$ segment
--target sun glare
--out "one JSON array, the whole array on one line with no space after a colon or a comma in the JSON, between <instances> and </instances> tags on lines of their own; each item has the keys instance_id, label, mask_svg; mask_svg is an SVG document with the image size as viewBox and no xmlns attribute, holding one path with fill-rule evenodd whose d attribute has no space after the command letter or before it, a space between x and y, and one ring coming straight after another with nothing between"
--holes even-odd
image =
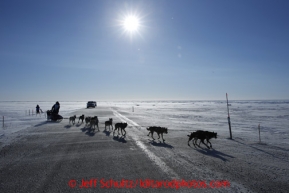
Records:
<instances>
[{"instance_id":1,"label":"sun glare","mask_svg":"<svg viewBox=\"0 0 289 193\"><path fill-rule=\"evenodd\" d=\"M123 26L126 31L131 32L137 31L139 27L139 19L135 16L128 16L124 19L123 24Z\"/></svg>"}]
</instances>

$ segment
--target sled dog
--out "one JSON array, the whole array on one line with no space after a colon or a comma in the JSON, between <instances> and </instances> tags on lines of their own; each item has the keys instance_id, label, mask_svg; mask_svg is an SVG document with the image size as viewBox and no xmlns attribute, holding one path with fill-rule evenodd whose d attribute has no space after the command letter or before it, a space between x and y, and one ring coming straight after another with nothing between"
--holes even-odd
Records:
<instances>
[{"instance_id":1,"label":"sled dog","mask_svg":"<svg viewBox=\"0 0 289 193\"><path fill-rule=\"evenodd\" d=\"M121 132L123 136L126 134L125 127L126 128L127 127L127 123L117 123L116 122L115 127L113 134L114 134L114 133L118 128L118 133L120 136L119 129L121 129ZM123 130L125 133L125 134L123 134Z\"/></svg>"},{"instance_id":2,"label":"sled dog","mask_svg":"<svg viewBox=\"0 0 289 193\"><path fill-rule=\"evenodd\" d=\"M83 124L84 118L84 114L82 114L79 118L78 124L80 120L81 120Z\"/></svg>"},{"instance_id":3,"label":"sled dog","mask_svg":"<svg viewBox=\"0 0 289 193\"><path fill-rule=\"evenodd\" d=\"M91 116L90 118L89 116L85 118L86 127L90 122Z\"/></svg>"},{"instance_id":4,"label":"sled dog","mask_svg":"<svg viewBox=\"0 0 289 193\"><path fill-rule=\"evenodd\" d=\"M90 121L90 127L92 130L92 126L94 131L95 131L95 126L97 126L98 127L98 131L99 131L99 127L98 126L99 121L97 116L95 116L91 118Z\"/></svg>"},{"instance_id":5,"label":"sled dog","mask_svg":"<svg viewBox=\"0 0 289 193\"><path fill-rule=\"evenodd\" d=\"M72 116L69 118L69 125L71 121L72 124L75 124L76 115Z\"/></svg>"},{"instance_id":6,"label":"sled dog","mask_svg":"<svg viewBox=\"0 0 289 193\"><path fill-rule=\"evenodd\" d=\"M113 119L111 118L110 117L108 121L105 121L105 131L107 126L109 127L109 131L110 130L110 126L111 126L113 131L113 127L112 122L113 124Z\"/></svg>"},{"instance_id":7,"label":"sled dog","mask_svg":"<svg viewBox=\"0 0 289 193\"><path fill-rule=\"evenodd\" d=\"M200 143L202 143L207 146L206 147L210 149L211 147L212 149L212 145L210 141L208 141L212 138L217 138L217 133L208 131L198 130L194 132L193 132L189 135L187 136L189 137L188 144L190 147L189 142L189 141L193 139L193 145L196 146L196 144L199 148L200 147ZM199 144L197 144L197 141L199 138L200 140ZM206 138L207 144L204 143L204 141ZM210 146L206 145L209 144L210 144Z\"/></svg>"},{"instance_id":8,"label":"sled dog","mask_svg":"<svg viewBox=\"0 0 289 193\"><path fill-rule=\"evenodd\" d=\"M158 140L160 137L160 133L161 135L164 143L164 141L165 141L163 137L163 133L167 133L166 134L168 133L168 129L164 127L152 126L150 127L147 128L147 129L149 132L147 136L149 136L151 133L151 136L154 140L153 135L153 134L155 131L158 135Z\"/></svg>"}]
</instances>

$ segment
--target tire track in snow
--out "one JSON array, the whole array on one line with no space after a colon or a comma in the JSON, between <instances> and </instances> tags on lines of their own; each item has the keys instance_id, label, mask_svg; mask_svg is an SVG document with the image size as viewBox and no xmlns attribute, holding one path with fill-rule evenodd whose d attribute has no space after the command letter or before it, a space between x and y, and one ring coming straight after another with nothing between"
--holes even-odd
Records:
<instances>
[{"instance_id":1,"label":"tire track in snow","mask_svg":"<svg viewBox=\"0 0 289 193\"><path fill-rule=\"evenodd\" d=\"M130 135L132 138L136 143L145 153L155 164L169 176L173 179L181 179L178 175L178 174L173 171L169 166L168 167L164 161L163 161L146 147L146 145L142 142L141 142L139 138L135 133L131 132ZM134 127L140 127L138 124L124 116L117 112L116 110L112 109L114 115L120 119L122 121L126 122L130 125Z\"/></svg>"}]
</instances>

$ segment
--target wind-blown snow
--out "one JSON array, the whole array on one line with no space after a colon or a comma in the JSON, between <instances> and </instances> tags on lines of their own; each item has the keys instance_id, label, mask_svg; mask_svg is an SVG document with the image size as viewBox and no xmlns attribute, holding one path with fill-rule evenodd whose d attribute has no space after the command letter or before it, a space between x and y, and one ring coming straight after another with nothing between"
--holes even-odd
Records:
<instances>
[{"instance_id":1,"label":"wind-blown snow","mask_svg":"<svg viewBox=\"0 0 289 193\"><path fill-rule=\"evenodd\" d=\"M46 120L46 111L51 109L55 102L22 102L12 101L6 102L0 101L0 113L1 119L0 124L1 122L0 129L0 142L4 144L8 142L8 138L9 138L11 134L37 124L37 123L42 122ZM78 109L86 107L86 102L61 102L60 114L64 116ZM36 113L36 107L37 103L39 105L43 112L41 115L36 116L35 111ZM3 116L4 118L4 128L3 125Z\"/></svg>"},{"instance_id":2,"label":"wind-blown snow","mask_svg":"<svg viewBox=\"0 0 289 193\"><path fill-rule=\"evenodd\" d=\"M167 127L171 130L180 130L189 132L200 129L218 132L218 134L229 137L227 105L226 101L154 101L144 102L133 102L129 103L123 102L119 102L111 103L111 105L124 113L130 113L134 110L133 115L139 124L144 120L150 120L151 125L158 125ZM258 126L260 123L261 133L261 141L270 144L281 144L288 145L289 123L289 103L288 99L283 101L231 101L229 108L233 137L243 137L255 142L259 141L258 130Z\"/></svg>"},{"instance_id":3,"label":"wind-blown snow","mask_svg":"<svg viewBox=\"0 0 289 193\"><path fill-rule=\"evenodd\" d=\"M227 106L226 101L133 101L129 102L125 101L119 101L115 102L98 102L98 106L109 106L116 109L123 114L132 117L141 126L145 127L144 122L149 122L153 125L157 125L167 127L171 130L181 131L185 131L189 132L200 129L218 132L218 135L229 136L227 116ZM261 141L270 144L288 145L289 132L288 128L289 124L289 100L279 101L231 101L229 105L232 128L233 137L243 137L254 142L259 141L258 132L258 124L261 124ZM0 139L3 143L9 135L18 131L37 124L46 120L45 113L40 116L35 116L35 108L37 103L44 112L52 107L55 102L0 102L0 114L1 118L0 133ZM60 114L65 118L74 111L79 109L86 108L86 102L61 102ZM29 109L30 113L34 112L34 115L29 115ZM2 121L4 115L4 128Z\"/></svg>"},{"instance_id":4,"label":"wind-blown snow","mask_svg":"<svg viewBox=\"0 0 289 193\"><path fill-rule=\"evenodd\" d=\"M106 113L100 113L99 119L102 129L104 121L108 119L107 114L114 115L114 122L124 121L128 123L126 139L137 146L160 169L170 178L190 178L195 177L209 181L213 179L227 179L232 186L224 191L241 192L248 192L252 190L259 192L271 192L276 189L278 193L288 189L286 182L288 181L288 145L289 105L289 101L230 101L230 113L232 128L233 140L227 140L229 137L227 105L226 101L162 101L98 102L99 111L86 109L86 102L60 102L61 106L59 114L66 118L75 114L79 117L82 112L86 115L101 112L104 108ZM27 147L32 147L20 140L26 135L37 141L39 135L49 136L43 140L49 140L50 145L53 140L49 137L52 133L56 134L76 133L81 135L82 131L69 124L67 119L62 122L41 127L37 127L46 123L45 114L35 116L35 108L38 103L44 112L52 107L55 102L0 102L0 115L5 117L4 127L0 124L0 145L3 153L16 150L19 152L16 147L23 144ZM187 147L188 133L199 129L218 132L218 138L212 140L213 149L201 148ZM168 128L168 133L164 137L167 143L157 143L157 139L153 141L147 135L145 127L154 125ZM85 140L75 141L71 139L64 144L86 143ZM262 143L259 143L258 128L259 123L261 127L261 137ZM28 115L29 109L34 111L34 115ZM65 124L69 125L68 129L62 129ZM51 129L50 135L44 133ZM96 133L100 138L103 133ZM43 129L41 133L35 131L39 130ZM65 152L60 156L67 156ZM28 155L27 160L32 159ZM45 146L47 141L43 141ZM48 156L44 152L43 156ZM7 159L7 164L11 161ZM18 138L20 143L17 143Z\"/></svg>"}]
</instances>

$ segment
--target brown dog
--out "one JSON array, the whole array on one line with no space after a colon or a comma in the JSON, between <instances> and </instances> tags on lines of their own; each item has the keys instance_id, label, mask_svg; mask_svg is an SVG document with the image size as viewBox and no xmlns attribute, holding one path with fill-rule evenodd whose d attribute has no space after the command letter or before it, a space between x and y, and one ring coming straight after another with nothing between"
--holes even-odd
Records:
<instances>
[{"instance_id":1,"label":"brown dog","mask_svg":"<svg viewBox=\"0 0 289 193\"><path fill-rule=\"evenodd\" d=\"M90 118L89 116L85 118L86 126L90 123L91 117Z\"/></svg>"},{"instance_id":2,"label":"brown dog","mask_svg":"<svg viewBox=\"0 0 289 193\"><path fill-rule=\"evenodd\" d=\"M113 124L112 126L113 120L112 118L109 118L109 121L105 121L105 129L106 131L106 127L109 126L109 131L110 129L110 125L112 128L113 131Z\"/></svg>"},{"instance_id":3,"label":"brown dog","mask_svg":"<svg viewBox=\"0 0 289 193\"><path fill-rule=\"evenodd\" d=\"M69 118L69 125L70 123L70 122L74 124L75 124L76 115L72 116Z\"/></svg>"},{"instance_id":4,"label":"brown dog","mask_svg":"<svg viewBox=\"0 0 289 193\"><path fill-rule=\"evenodd\" d=\"M95 126L97 126L98 127L98 131L99 131L99 127L98 126L99 121L97 116L95 116L91 118L90 121L90 127L91 129L93 125L94 128L93 129L95 132Z\"/></svg>"}]
</instances>

